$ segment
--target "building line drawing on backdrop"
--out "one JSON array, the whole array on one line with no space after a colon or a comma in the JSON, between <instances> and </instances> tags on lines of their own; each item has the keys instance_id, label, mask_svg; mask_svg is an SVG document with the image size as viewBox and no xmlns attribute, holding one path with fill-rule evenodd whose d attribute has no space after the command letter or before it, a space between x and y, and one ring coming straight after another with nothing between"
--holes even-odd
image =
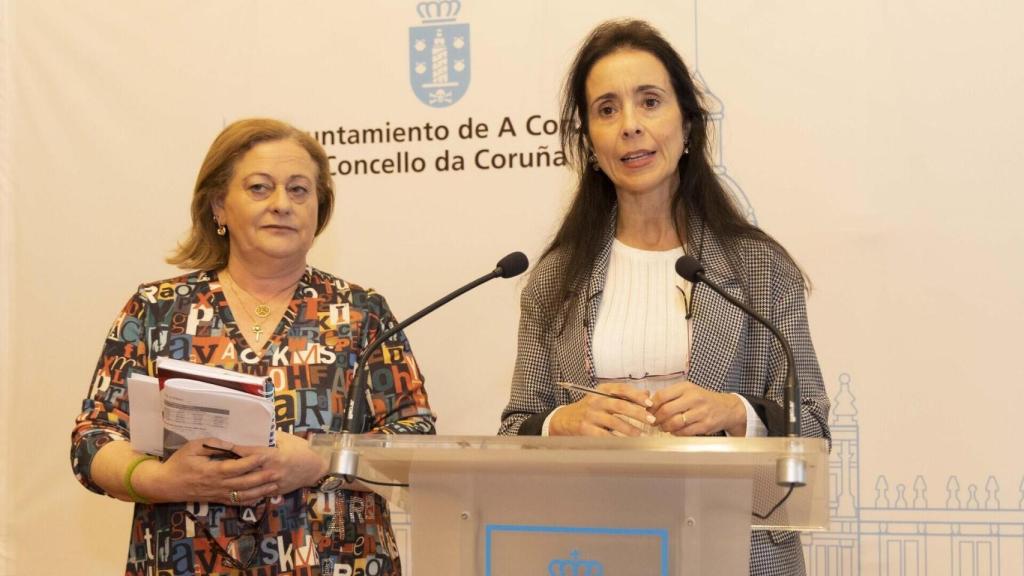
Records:
<instances>
[{"instance_id":1,"label":"building line drawing on backdrop","mask_svg":"<svg viewBox=\"0 0 1024 576\"><path fill-rule=\"evenodd\" d=\"M1017 488L1017 494L1000 499L1000 483L991 474L981 484L970 483L963 491L961 475L953 474L946 480L943 491L929 495L927 481L918 474L910 484L899 483L892 485L887 475L878 473L873 484L862 484L860 464L859 419L849 373L839 375L839 390L834 399L830 425L833 439L829 473L831 532L803 534L808 573L817 576L835 576L879 574L897 574L903 576L922 576L928 574L954 574L980 576L1009 574L1005 566L1024 566L1024 474Z\"/></svg>"},{"instance_id":2,"label":"building line drawing on backdrop","mask_svg":"<svg viewBox=\"0 0 1024 576\"><path fill-rule=\"evenodd\" d=\"M737 206L750 222L756 225L757 221L755 212L751 203L740 185L728 172L724 159L724 130L725 108L723 100L711 91L701 71L699 57L698 10L700 0L694 0L693 31L693 59L691 67L693 79L703 96L704 104L707 109L713 136L710 140L712 169L726 189L732 196Z\"/></svg>"}]
</instances>

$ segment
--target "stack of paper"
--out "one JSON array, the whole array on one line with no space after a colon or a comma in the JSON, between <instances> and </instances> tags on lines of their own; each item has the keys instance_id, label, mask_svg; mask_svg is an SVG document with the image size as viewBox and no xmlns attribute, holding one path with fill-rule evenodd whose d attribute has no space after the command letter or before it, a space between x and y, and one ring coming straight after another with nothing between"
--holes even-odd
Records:
<instances>
[{"instance_id":1,"label":"stack of paper","mask_svg":"<svg viewBox=\"0 0 1024 576\"><path fill-rule=\"evenodd\" d=\"M132 374L127 380L130 409L130 431L132 447L137 451L167 457L190 440L213 437L237 445L274 446L275 421L272 383L268 378L237 373L233 371L160 357L157 361L157 378L142 374Z\"/></svg>"}]
</instances>

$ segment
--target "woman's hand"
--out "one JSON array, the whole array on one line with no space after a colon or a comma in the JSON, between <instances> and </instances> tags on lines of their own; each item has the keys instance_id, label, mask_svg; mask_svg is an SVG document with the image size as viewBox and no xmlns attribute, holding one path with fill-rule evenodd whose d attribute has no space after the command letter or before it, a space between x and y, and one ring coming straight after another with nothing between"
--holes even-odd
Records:
<instances>
[{"instance_id":1,"label":"woman's hand","mask_svg":"<svg viewBox=\"0 0 1024 576\"><path fill-rule=\"evenodd\" d=\"M683 382L669 386L656 392L651 397L652 405L649 411L655 418L653 424L662 430L677 436L689 436L714 434L725 430L730 436L744 436L746 432L746 410L742 400L734 394L709 391L691 382Z\"/></svg>"},{"instance_id":2,"label":"woman's hand","mask_svg":"<svg viewBox=\"0 0 1024 576\"><path fill-rule=\"evenodd\" d=\"M326 473L329 463L313 450L307 440L285 432L277 431L277 447L235 446L213 438L190 441L161 464L146 462L140 464L132 480L136 491L155 502L177 502L186 501L252 505L264 497L284 494L301 487L313 485ZM242 457L235 459L222 457L226 450ZM232 500L232 492L237 492L237 501ZM205 448L205 444L216 449Z\"/></svg>"},{"instance_id":3,"label":"woman's hand","mask_svg":"<svg viewBox=\"0 0 1024 576\"><path fill-rule=\"evenodd\" d=\"M645 409L652 405L647 391L621 383L605 383L597 386L596 390L620 397L611 398L587 393L580 401L559 408L551 418L549 426L549 435L558 435L611 436L609 435L641 436L641 429L627 421L628 418L638 422L654 423L654 417Z\"/></svg>"},{"instance_id":4,"label":"woman's hand","mask_svg":"<svg viewBox=\"0 0 1024 576\"><path fill-rule=\"evenodd\" d=\"M280 472L266 466L270 458L268 454L254 450L245 454L241 452L243 448L212 438L189 441L164 462L151 461L140 463L133 476L133 486L137 492L154 502L215 502L225 504L253 504L265 496L281 493L279 489L281 478ZM235 459L223 457L224 451L233 451L243 457ZM221 449L221 451L205 448L203 444ZM237 501L232 500L232 492L237 492Z\"/></svg>"},{"instance_id":5,"label":"woman's hand","mask_svg":"<svg viewBox=\"0 0 1024 576\"><path fill-rule=\"evenodd\" d=\"M275 488L272 492L273 495L284 494L300 488L314 485L325 475L330 463L313 450L306 439L278 430L276 434L277 447L250 447L236 446L233 451L244 457L262 457L262 470L270 474Z\"/></svg>"}]
</instances>

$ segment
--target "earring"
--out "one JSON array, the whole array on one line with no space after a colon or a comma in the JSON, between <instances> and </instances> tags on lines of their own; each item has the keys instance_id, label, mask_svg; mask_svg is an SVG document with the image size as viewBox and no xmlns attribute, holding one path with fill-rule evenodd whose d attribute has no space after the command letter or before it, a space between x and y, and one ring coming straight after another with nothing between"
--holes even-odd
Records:
<instances>
[{"instance_id":1,"label":"earring","mask_svg":"<svg viewBox=\"0 0 1024 576\"><path fill-rule=\"evenodd\" d=\"M688 140L684 140L684 146L683 155L687 155L690 151L689 142Z\"/></svg>"},{"instance_id":2,"label":"earring","mask_svg":"<svg viewBox=\"0 0 1024 576\"><path fill-rule=\"evenodd\" d=\"M216 231L217 235L221 236L225 236L227 231L226 226L222 223L215 217L214 218L215 223L217 226Z\"/></svg>"},{"instance_id":3,"label":"earring","mask_svg":"<svg viewBox=\"0 0 1024 576\"><path fill-rule=\"evenodd\" d=\"M601 172L601 169L595 154L591 152L588 158L589 163L592 165L592 169L597 172Z\"/></svg>"}]
</instances>

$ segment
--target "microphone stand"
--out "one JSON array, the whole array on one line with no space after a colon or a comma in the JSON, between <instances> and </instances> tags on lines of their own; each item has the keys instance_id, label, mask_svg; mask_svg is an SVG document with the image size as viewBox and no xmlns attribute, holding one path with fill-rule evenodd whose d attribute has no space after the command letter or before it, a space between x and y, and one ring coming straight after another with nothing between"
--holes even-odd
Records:
<instances>
[{"instance_id":1,"label":"microphone stand","mask_svg":"<svg viewBox=\"0 0 1024 576\"><path fill-rule=\"evenodd\" d=\"M784 390L784 406L786 414L785 433L788 438L800 437L801 425L799 417L800 391L795 361L789 342L772 323L744 303L727 292L708 278L699 262L691 256L682 256L676 263L676 272L693 283L703 283L719 295L766 327L780 343L786 357L786 382ZM806 462L791 450L790 446L790 454L778 460L776 466L777 485L793 487L806 485Z\"/></svg>"},{"instance_id":2,"label":"microphone stand","mask_svg":"<svg viewBox=\"0 0 1024 576\"><path fill-rule=\"evenodd\" d=\"M784 404L786 411L785 435L790 438L799 437L801 428L798 409L800 403L799 385L793 353L787 340L772 323L707 278L702 270L695 273L696 278L731 303L747 313L770 331L782 345L787 362L786 383L784 390ZM806 462L794 454L778 459L776 466L777 485L785 486L806 486Z\"/></svg>"},{"instance_id":3,"label":"microphone stand","mask_svg":"<svg viewBox=\"0 0 1024 576\"><path fill-rule=\"evenodd\" d=\"M346 412L347 416L343 423L342 431L357 434L364 433L366 428L366 411L368 407L372 410L372 396L369 384L369 376L364 374L368 358L380 345L397 333L443 305L480 285L500 276L500 270L496 269L447 295L387 330L371 342L358 357L353 383L353 387ZM365 402L357 401L360 393L365 394Z\"/></svg>"},{"instance_id":4,"label":"microphone stand","mask_svg":"<svg viewBox=\"0 0 1024 576\"><path fill-rule=\"evenodd\" d=\"M342 477L347 484L355 481L358 468L359 453L352 448L352 436L366 432L367 424L367 408L372 412L372 395L369 383L369 374L365 374L367 361L374 351L395 334L457 297L489 281L499 277L507 278L519 275L528 268L528 260L521 252L515 252L501 259L495 269L445 296L401 322L386 330L366 346L358 358L345 418L342 425L342 449L332 454L328 473Z\"/></svg>"}]
</instances>

